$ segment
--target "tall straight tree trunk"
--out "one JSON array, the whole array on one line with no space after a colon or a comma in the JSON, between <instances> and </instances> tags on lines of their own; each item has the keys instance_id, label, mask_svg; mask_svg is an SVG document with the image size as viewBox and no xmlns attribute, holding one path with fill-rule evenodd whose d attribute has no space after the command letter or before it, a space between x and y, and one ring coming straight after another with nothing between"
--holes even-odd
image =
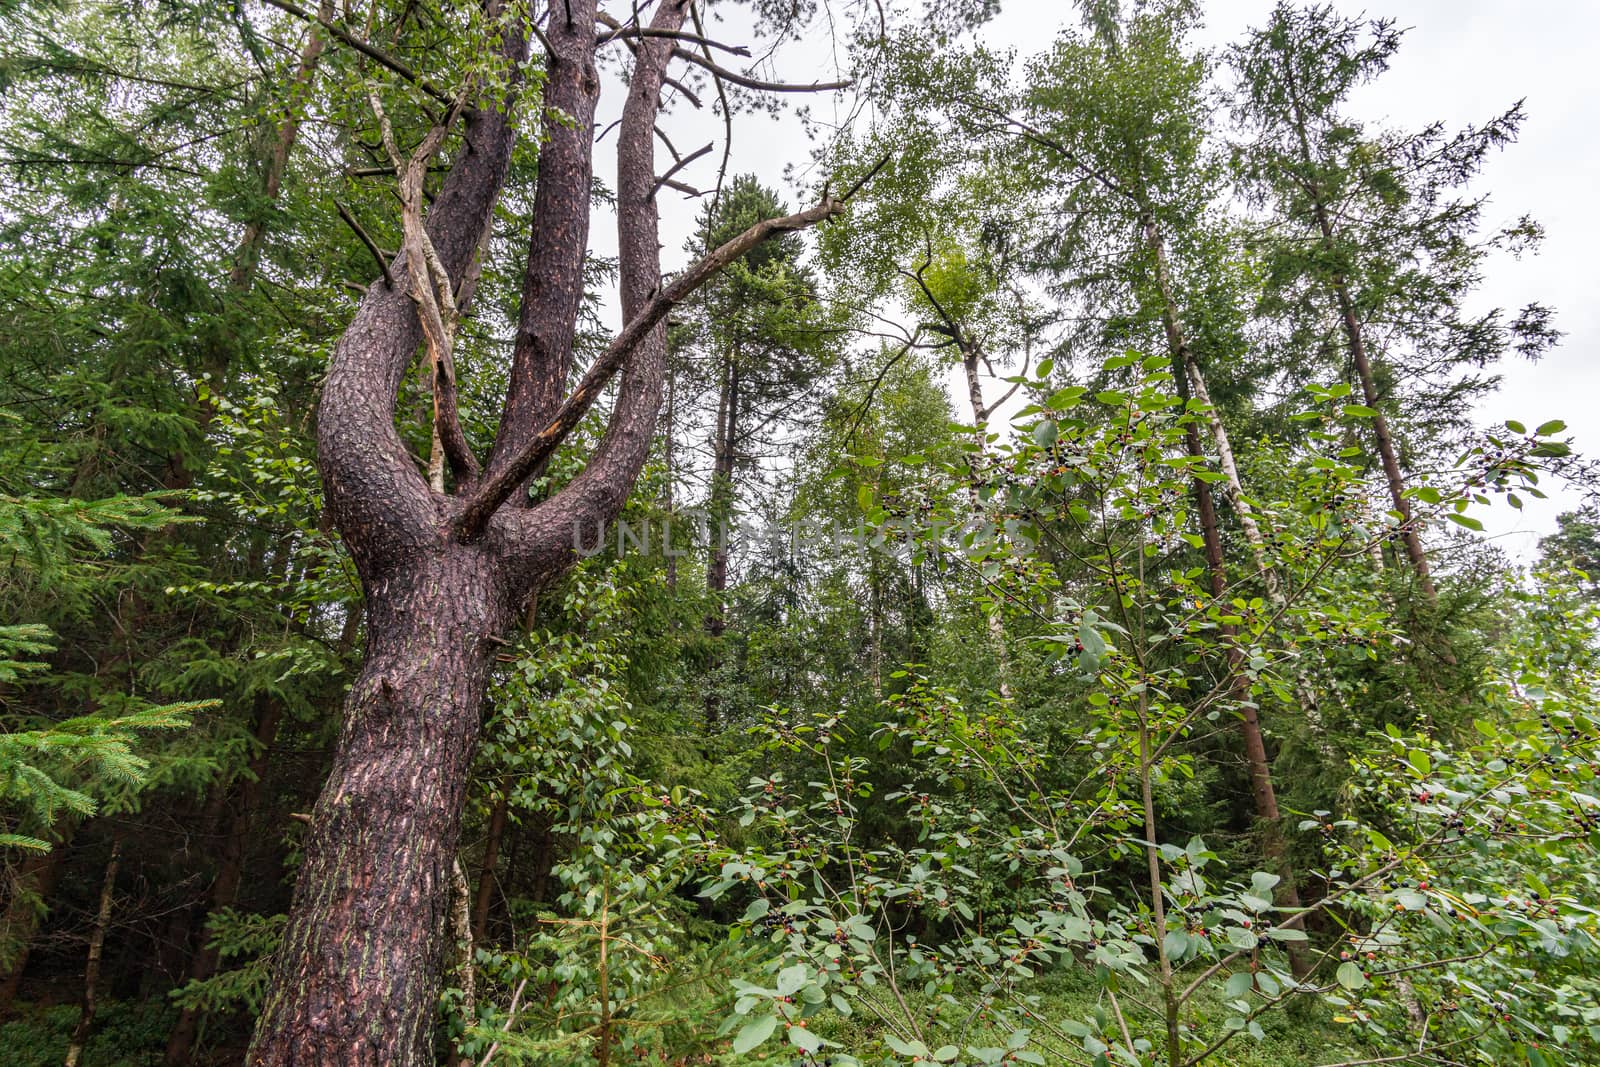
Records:
<instances>
[{"instance_id":1,"label":"tall straight tree trunk","mask_svg":"<svg viewBox=\"0 0 1600 1067\"><path fill-rule=\"evenodd\" d=\"M724 361L718 408L718 418L713 444L713 467L709 504L711 526L706 588L711 599L711 609L705 621L706 633L716 642L726 631L726 595L731 546L730 542L735 493L734 478L740 399L740 379L738 354L736 350ZM720 715L720 694L714 686L705 697L705 718L708 726L715 726ZM722 650L719 643L713 647L713 669L722 666Z\"/></svg>"},{"instance_id":2,"label":"tall straight tree trunk","mask_svg":"<svg viewBox=\"0 0 1600 1067\"><path fill-rule=\"evenodd\" d=\"M1255 516L1254 508L1245 492L1225 421L1211 397L1205 377L1190 349L1185 346L1187 378L1192 397L1206 407L1205 418L1218 454L1218 464L1222 472L1229 501L1237 516L1270 602L1277 610L1282 611L1288 604L1281 577L1268 552L1265 537Z\"/></svg>"},{"instance_id":3,"label":"tall straight tree trunk","mask_svg":"<svg viewBox=\"0 0 1600 1067\"><path fill-rule=\"evenodd\" d=\"M326 44L318 26L307 29L297 66L289 86L288 103L262 160L262 193L270 203L278 199L299 126L296 109L303 104ZM253 220L246 225L235 248L226 286L229 296L241 296L253 287L268 229L265 220ZM6 916L0 922L22 942L17 960L0 983L0 1011L6 1010L17 992L30 951L29 944L37 924L37 911L30 907L25 915L8 904ZM77 827L73 826L36 869L49 875L33 879L37 898L47 902L54 890L60 868ZM160 483L165 490L187 490L193 485L197 471L191 457L177 453L167 458ZM232 344L226 339L213 344L203 358L201 371L211 379L211 388L220 388L232 362ZM125 632L130 636L139 631L149 609L143 598L135 596L128 605ZM217 413L213 401L198 397L191 412L202 434ZM142 538L136 551L142 556L164 535L158 531ZM74 477L75 486L88 480L95 470L92 462L82 465ZM331 16L332 6L325 0L321 9Z\"/></svg>"},{"instance_id":4,"label":"tall straight tree trunk","mask_svg":"<svg viewBox=\"0 0 1600 1067\"><path fill-rule=\"evenodd\" d=\"M289 158L299 131L299 110L305 105L326 41L322 27L314 24L306 29L297 67L290 80L284 109L275 130L263 164L262 191L266 202L275 203L280 196ZM229 275L229 288L237 293L247 292L253 285L267 231L267 222L256 218L247 224L235 254L235 261ZM331 21L335 12L331 0L322 0L318 14L322 20Z\"/></svg>"},{"instance_id":5,"label":"tall straight tree trunk","mask_svg":"<svg viewBox=\"0 0 1600 1067\"><path fill-rule=\"evenodd\" d=\"M1206 417L1218 455L1218 463L1224 475L1227 495L1250 547L1253 559L1266 591L1268 601L1281 616L1288 610L1289 602L1283 579L1271 557L1253 506L1245 492L1225 421L1212 399L1203 372L1187 347L1189 379L1193 397L1207 408ZM1303 715L1314 730L1320 730L1323 720L1316 693L1303 676L1296 674L1293 684Z\"/></svg>"},{"instance_id":6,"label":"tall straight tree trunk","mask_svg":"<svg viewBox=\"0 0 1600 1067\"><path fill-rule=\"evenodd\" d=\"M286 87L283 109L260 157L260 191L264 204L278 202L300 126L299 114L308 99L327 40L322 26L314 24L306 28L298 61ZM230 296L243 296L253 288L269 229L267 219L258 217L247 223L236 246L226 285ZM225 840L222 862L208 898L207 911L232 905L237 896L244 839L250 826L236 817ZM258 711L256 736L258 748L249 765L238 803L246 812L253 808L255 785L264 769L265 750L275 736L280 711L275 707ZM193 1009L183 1009L169 1039L166 1063L187 1063L200 1018ZM223 390L234 357L234 343L228 338L213 345L205 360L204 370L212 390ZM177 455L170 459L164 485L170 489L187 489L196 476L190 457ZM181 951L188 951L196 921L203 931L206 919L190 910L179 917L168 940ZM189 960L186 978L201 981L214 974L218 961L216 952L203 944ZM216 403L203 395L196 400L195 419L203 433L217 413ZM214 784L210 807L220 810L234 784L226 778ZM334 16L332 0L322 0L318 14L325 22Z\"/></svg>"},{"instance_id":7,"label":"tall straight tree trunk","mask_svg":"<svg viewBox=\"0 0 1600 1067\"><path fill-rule=\"evenodd\" d=\"M284 108L259 161L261 176L260 194L267 205L275 204L280 196L289 161L300 127L299 115L309 95L326 44L325 31L315 23L306 29L297 66L288 83ZM226 283L229 297L241 297L253 288L269 229L267 219L258 217L247 222L236 247ZM213 391L223 389L234 360L237 345L230 334L213 343L203 357L201 369ZM188 489L197 475L191 458L180 454L170 457L163 480L164 489ZM217 412L215 401L203 395L195 401L194 414L198 430L203 435ZM334 12L331 0L321 0L321 18L331 19Z\"/></svg>"},{"instance_id":8,"label":"tall straight tree trunk","mask_svg":"<svg viewBox=\"0 0 1600 1067\"><path fill-rule=\"evenodd\" d=\"M727 585L730 546L728 535L734 508L737 437L740 412L740 375L736 353L725 362L720 390L718 423L713 443L713 469L709 505L713 525L707 583L713 598L712 614L707 627L712 636L720 636L726 625L726 610L724 601Z\"/></svg>"},{"instance_id":9,"label":"tall straight tree trunk","mask_svg":"<svg viewBox=\"0 0 1600 1067\"><path fill-rule=\"evenodd\" d=\"M671 544L671 538L677 534L675 527L675 480L677 476L676 441L677 428L676 389L676 374L669 371L666 384L666 396L663 431L664 441L664 508L667 542L664 548L666 585L669 591L675 591L677 584L677 566L678 552Z\"/></svg>"},{"instance_id":10,"label":"tall straight tree trunk","mask_svg":"<svg viewBox=\"0 0 1600 1067\"><path fill-rule=\"evenodd\" d=\"M470 923L472 942L477 946L485 943L488 923L497 877L497 866L507 823L509 807L509 789L502 789L496 796L491 812L486 838L483 858L473 904Z\"/></svg>"},{"instance_id":11,"label":"tall straight tree trunk","mask_svg":"<svg viewBox=\"0 0 1600 1067\"><path fill-rule=\"evenodd\" d=\"M1336 277L1333 282L1351 355L1363 393L1364 403L1377 413L1371 417L1374 435L1391 501L1401 520L1401 539L1424 596L1430 603L1437 600L1437 593L1410 500L1405 495L1405 481L1398 462L1397 450L1385 415L1382 410L1382 398L1377 389L1362 327L1347 285L1342 277ZM1326 235L1331 242L1331 232L1325 208L1319 203L1317 210Z\"/></svg>"},{"instance_id":12,"label":"tall straight tree trunk","mask_svg":"<svg viewBox=\"0 0 1600 1067\"><path fill-rule=\"evenodd\" d=\"M101 894L89 943L79 1018L70 1039L65 1060L66 1067L78 1067L91 1030L97 1007L97 994L105 937L110 921L121 848L121 837L114 837L103 879Z\"/></svg>"},{"instance_id":13,"label":"tall straight tree trunk","mask_svg":"<svg viewBox=\"0 0 1600 1067\"><path fill-rule=\"evenodd\" d=\"M1263 827L1263 853L1280 874L1279 903L1288 909L1301 907L1296 878L1287 851L1271 768L1257 709L1244 690L1243 656L1233 626L1223 626L1221 633L1227 644L1227 656L1240 716L1240 733L1250 780L1254 812ZM1163 237L1152 215L1147 212L1144 221L1146 244L1154 261L1156 278L1162 301L1162 320L1176 387L1186 406L1190 399L1195 361L1182 328ZM1220 601L1227 589L1226 563L1215 504L1209 483L1196 476L1192 481L1212 598ZM1198 425L1192 418L1185 427L1185 449L1193 459L1206 457ZM1297 943L1289 942L1290 963L1297 978L1309 973L1310 963ZM1227 457L1232 467L1231 446Z\"/></svg>"},{"instance_id":14,"label":"tall straight tree trunk","mask_svg":"<svg viewBox=\"0 0 1600 1067\"><path fill-rule=\"evenodd\" d=\"M1429 603L1437 602L1437 594L1411 503L1405 495L1405 482L1394 441L1376 384L1364 330L1345 273L1335 271L1329 282L1339 308L1341 324L1366 405L1376 413L1371 418L1373 433L1391 502L1401 521L1400 531L1405 550L1424 596ZM1285 67L1295 131L1301 153L1301 162L1308 169L1303 187L1311 202L1321 238L1322 252L1331 255L1337 252L1336 234L1327 198L1320 184L1312 175L1317 165L1307 131L1307 120L1301 103L1293 63L1290 59Z\"/></svg>"},{"instance_id":15,"label":"tall straight tree trunk","mask_svg":"<svg viewBox=\"0 0 1600 1067\"><path fill-rule=\"evenodd\" d=\"M975 514L983 513L977 465L989 458L988 420L994 409L985 405L979 371L979 353L969 339L959 336L964 376L974 421L975 459L969 466L968 497ZM986 613L985 624L990 645L996 657L997 689L1002 699L1009 699L1012 694L1009 681L1010 667L1009 651L1001 609L997 601Z\"/></svg>"},{"instance_id":16,"label":"tall straight tree trunk","mask_svg":"<svg viewBox=\"0 0 1600 1067\"><path fill-rule=\"evenodd\" d=\"M874 560L869 560L869 613L871 689L874 701L881 701L883 696L884 656L884 609L881 571Z\"/></svg>"}]
</instances>

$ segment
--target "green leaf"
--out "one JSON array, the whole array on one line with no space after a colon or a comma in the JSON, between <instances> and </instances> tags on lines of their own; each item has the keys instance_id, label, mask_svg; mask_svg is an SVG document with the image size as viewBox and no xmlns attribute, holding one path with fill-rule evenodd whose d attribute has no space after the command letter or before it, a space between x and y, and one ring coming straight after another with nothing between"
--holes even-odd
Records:
<instances>
[{"instance_id":1,"label":"green leaf","mask_svg":"<svg viewBox=\"0 0 1600 1067\"><path fill-rule=\"evenodd\" d=\"M1174 959L1181 958L1187 951L1191 943L1188 934L1182 930L1175 929L1168 932L1163 939L1164 946L1168 957Z\"/></svg>"},{"instance_id":2,"label":"green leaf","mask_svg":"<svg viewBox=\"0 0 1600 1067\"><path fill-rule=\"evenodd\" d=\"M777 990L780 995L791 995L800 989L806 982L807 970L805 964L795 964L781 970L777 979Z\"/></svg>"},{"instance_id":3,"label":"green leaf","mask_svg":"<svg viewBox=\"0 0 1600 1067\"><path fill-rule=\"evenodd\" d=\"M1073 386L1056 391L1044 402L1048 408L1058 411L1065 410L1075 406L1088 391L1085 387Z\"/></svg>"},{"instance_id":4,"label":"green leaf","mask_svg":"<svg viewBox=\"0 0 1600 1067\"><path fill-rule=\"evenodd\" d=\"M733 1040L732 1051L736 1054L744 1054L764 1043L776 1029L777 1017L769 1014L752 1020L743 1027Z\"/></svg>"},{"instance_id":5,"label":"green leaf","mask_svg":"<svg viewBox=\"0 0 1600 1067\"><path fill-rule=\"evenodd\" d=\"M1477 518L1452 512L1447 514L1447 518L1459 525L1467 529L1480 532L1484 530L1484 524Z\"/></svg>"},{"instance_id":6,"label":"green leaf","mask_svg":"<svg viewBox=\"0 0 1600 1067\"><path fill-rule=\"evenodd\" d=\"M1366 986L1368 982L1359 965L1353 961L1346 961L1339 966L1336 972L1336 979L1340 985L1349 990L1358 990Z\"/></svg>"},{"instance_id":7,"label":"green leaf","mask_svg":"<svg viewBox=\"0 0 1600 1067\"><path fill-rule=\"evenodd\" d=\"M1242 951L1247 951L1256 948L1260 940L1252 931L1241 927L1227 927L1226 932L1227 938L1231 946Z\"/></svg>"},{"instance_id":8,"label":"green leaf","mask_svg":"<svg viewBox=\"0 0 1600 1067\"><path fill-rule=\"evenodd\" d=\"M1049 448L1055 444L1059 435L1059 429L1057 424L1054 420L1046 419L1035 425L1031 435L1034 442L1043 448Z\"/></svg>"},{"instance_id":9,"label":"green leaf","mask_svg":"<svg viewBox=\"0 0 1600 1067\"><path fill-rule=\"evenodd\" d=\"M803 1052L810 1053L820 1049L824 1043L822 1038L803 1026L794 1025L787 1032L790 1043Z\"/></svg>"},{"instance_id":10,"label":"green leaf","mask_svg":"<svg viewBox=\"0 0 1600 1067\"><path fill-rule=\"evenodd\" d=\"M929 1056L929 1051L927 1046L918 1040L906 1041L891 1033L884 1034L884 1040L892 1050L902 1056L921 1057L925 1058Z\"/></svg>"},{"instance_id":11,"label":"green leaf","mask_svg":"<svg viewBox=\"0 0 1600 1067\"><path fill-rule=\"evenodd\" d=\"M1264 897L1270 897L1273 889L1281 882L1281 876L1267 872L1258 871L1251 874L1251 885L1254 895Z\"/></svg>"},{"instance_id":12,"label":"green leaf","mask_svg":"<svg viewBox=\"0 0 1600 1067\"><path fill-rule=\"evenodd\" d=\"M1379 414L1377 410L1369 406L1354 404L1344 405L1342 411L1345 416L1350 417L1372 418Z\"/></svg>"},{"instance_id":13,"label":"green leaf","mask_svg":"<svg viewBox=\"0 0 1600 1067\"><path fill-rule=\"evenodd\" d=\"M1566 429L1566 423L1562 420L1557 419L1548 421L1537 427L1535 431L1535 436L1548 436L1552 434L1558 433Z\"/></svg>"}]
</instances>

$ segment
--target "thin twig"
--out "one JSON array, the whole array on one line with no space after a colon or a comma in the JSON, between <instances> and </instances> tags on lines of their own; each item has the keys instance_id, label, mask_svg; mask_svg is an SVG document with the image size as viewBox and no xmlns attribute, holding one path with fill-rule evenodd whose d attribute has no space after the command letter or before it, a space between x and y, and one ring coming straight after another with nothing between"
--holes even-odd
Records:
<instances>
[{"instance_id":1,"label":"thin twig","mask_svg":"<svg viewBox=\"0 0 1600 1067\"><path fill-rule=\"evenodd\" d=\"M362 226L343 202L336 200L335 204L338 214L361 240L382 272L386 288L393 290L393 280L388 263L378 245Z\"/></svg>"},{"instance_id":2,"label":"thin twig","mask_svg":"<svg viewBox=\"0 0 1600 1067\"><path fill-rule=\"evenodd\" d=\"M508 1032L513 1024L521 996L528 981L525 976L519 983L514 991L505 1022L502 1027L502 1032ZM491 1044L489 1048L479 1062L478 1067L486 1067L500 1047L500 1042L497 1040Z\"/></svg>"},{"instance_id":3,"label":"thin twig","mask_svg":"<svg viewBox=\"0 0 1600 1067\"><path fill-rule=\"evenodd\" d=\"M664 185L668 184L677 173L694 161L712 150L713 144L709 143L689 154L681 158L663 175L658 177L647 195L647 199L654 196L657 191Z\"/></svg>"},{"instance_id":4,"label":"thin twig","mask_svg":"<svg viewBox=\"0 0 1600 1067\"><path fill-rule=\"evenodd\" d=\"M598 37L595 43L597 47L618 39L635 38L664 38L699 44L703 47L715 48L745 58L751 58L751 53L748 47L741 45L730 45L707 38L701 35L678 31L671 31L649 27L630 26L617 29Z\"/></svg>"},{"instance_id":5,"label":"thin twig","mask_svg":"<svg viewBox=\"0 0 1600 1067\"><path fill-rule=\"evenodd\" d=\"M757 91L787 93L826 92L843 90L855 85L854 81L849 79L830 82L817 82L806 84L775 82L759 79L727 69L705 57L683 48L674 48L673 57L682 59L700 67L734 84Z\"/></svg>"}]
</instances>

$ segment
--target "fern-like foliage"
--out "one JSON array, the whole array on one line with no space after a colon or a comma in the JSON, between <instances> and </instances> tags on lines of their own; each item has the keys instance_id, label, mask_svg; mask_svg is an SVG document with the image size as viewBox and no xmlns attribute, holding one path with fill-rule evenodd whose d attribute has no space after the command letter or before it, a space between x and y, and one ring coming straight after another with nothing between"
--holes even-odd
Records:
<instances>
[{"instance_id":1,"label":"fern-like foliage","mask_svg":"<svg viewBox=\"0 0 1600 1067\"><path fill-rule=\"evenodd\" d=\"M40 660L26 657L43 656L54 650L53 635L48 627L36 624L20 624L16 625L0 625L0 685L14 684L27 674L44 670L47 665Z\"/></svg>"},{"instance_id":2,"label":"fern-like foliage","mask_svg":"<svg viewBox=\"0 0 1600 1067\"><path fill-rule=\"evenodd\" d=\"M188 729L194 713L216 705L216 700L146 706L114 715L85 715L40 728L0 733L0 812L13 825L51 826L63 813L86 817L97 810L93 792L101 788L135 789L142 783L149 763L133 751L133 744L144 731ZM14 832L0 832L0 847L48 851L50 843L38 837Z\"/></svg>"}]
</instances>

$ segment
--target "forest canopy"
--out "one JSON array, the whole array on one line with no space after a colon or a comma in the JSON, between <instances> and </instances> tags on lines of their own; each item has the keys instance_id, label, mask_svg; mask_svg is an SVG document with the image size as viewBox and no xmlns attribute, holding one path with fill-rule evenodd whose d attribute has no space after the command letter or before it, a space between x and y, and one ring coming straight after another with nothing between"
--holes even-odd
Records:
<instances>
[{"instance_id":1,"label":"forest canopy","mask_svg":"<svg viewBox=\"0 0 1600 1067\"><path fill-rule=\"evenodd\" d=\"M0 1040L13 1064L500 1065L1507 1065L1600 1065L1600 478L1560 419L1485 420L1487 400L1563 341L1555 308L1494 305L1487 277L1537 253L1544 228L1485 168L1516 145L1528 111L1516 100L1470 124L1400 125L1365 106L1417 31L1340 5L1263 1L1247 32L1216 45L1199 0L1045 3L1032 49L998 50L984 35L1000 0L480 0L146 0L8 0L0 14L0 996ZM1556 487L1578 503L1522 558L1484 536L1486 520ZM776 114L804 133L782 183L763 180L741 138Z\"/></svg>"}]
</instances>

